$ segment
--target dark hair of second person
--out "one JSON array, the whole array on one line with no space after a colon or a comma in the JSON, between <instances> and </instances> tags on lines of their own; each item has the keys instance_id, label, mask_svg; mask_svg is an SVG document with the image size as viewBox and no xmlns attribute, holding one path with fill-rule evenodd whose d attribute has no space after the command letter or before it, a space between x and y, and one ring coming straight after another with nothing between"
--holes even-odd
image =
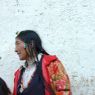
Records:
<instances>
[{"instance_id":1,"label":"dark hair of second person","mask_svg":"<svg viewBox=\"0 0 95 95\"><path fill-rule=\"evenodd\" d=\"M0 95L11 95L11 91L10 90L7 86L6 82L1 78L0 79Z\"/></svg>"}]
</instances>

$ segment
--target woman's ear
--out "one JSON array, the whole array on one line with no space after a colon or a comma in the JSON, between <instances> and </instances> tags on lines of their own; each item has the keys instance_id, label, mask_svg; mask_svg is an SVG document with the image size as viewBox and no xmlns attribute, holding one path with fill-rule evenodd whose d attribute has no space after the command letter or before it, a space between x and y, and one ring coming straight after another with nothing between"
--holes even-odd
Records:
<instances>
[{"instance_id":1,"label":"woman's ear","mask_svg":"<svg viewBox=\"0 0 95 95\"><path fill-rule=\"evenodd\" d=\"M35 44L33 40L30 42L30 45L32 49L35 48Z\"/></svg>"}]
</instances>

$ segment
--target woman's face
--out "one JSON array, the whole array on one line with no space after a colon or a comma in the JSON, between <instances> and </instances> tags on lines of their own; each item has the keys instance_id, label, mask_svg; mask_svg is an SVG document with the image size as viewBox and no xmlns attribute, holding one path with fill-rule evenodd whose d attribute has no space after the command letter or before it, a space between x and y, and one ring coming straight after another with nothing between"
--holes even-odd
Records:
<instances>
[{"instance_id":1,"label":"woman's face","mask_svg":"<svg viewBox=\"0 0 95 95\"><path fill-rule=\"evenodd\" d=\"M26 51L25 47L25 43L18 38L16 38L15 45L15 53L16 51L18 55L20 59L21 60L27 60L29 57L27 52Z\"/></svg>"}]
</instances>

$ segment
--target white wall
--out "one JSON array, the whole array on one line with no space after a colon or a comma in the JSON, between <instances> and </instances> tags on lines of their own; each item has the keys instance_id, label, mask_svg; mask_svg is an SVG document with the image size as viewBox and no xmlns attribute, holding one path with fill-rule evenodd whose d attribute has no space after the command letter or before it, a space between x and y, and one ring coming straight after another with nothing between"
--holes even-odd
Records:
<instances>
[{"instance_id":1,"label":"white wall","mask_svg":"<svg viewBox=\"0 0 95 95\"><path fill-rule=\"evenodd\" d=\"M52 54L56 54L64 64L67 71L69 75L71 82L73 95L95 95L95 64L95 34L95 0L0 0L0 58L1 56L0 63L0 75L7 83L11 90L13 89L13 75L16 69L23 63L19 61L19 59L17 55L16 55L14 51L15 41L15 36L16 31L18 31L26 29L30 29L38 31L43 41L43 44L47 51Z\"/></svg>"}]
</instances>

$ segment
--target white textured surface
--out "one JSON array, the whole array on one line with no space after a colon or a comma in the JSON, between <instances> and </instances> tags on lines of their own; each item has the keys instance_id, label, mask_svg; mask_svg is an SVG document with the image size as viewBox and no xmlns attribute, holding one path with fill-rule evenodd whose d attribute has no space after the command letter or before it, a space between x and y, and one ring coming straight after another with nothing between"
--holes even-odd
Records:
<instances>
[{"instance_id":1,"label":"white textured surface","mask_svg":"<svg viewBox=\"0 0 95 95\"><path fill-rule=\"evenodd\" d=\"M15 54L14 50L15 36L15 32L18 31L26 29L32 29L38 31L43 41L43 44L47 51L52 54L56 54L64 64L67 71L70 77L72 87L73 95L95 95L95 63L95 12L95 0L0 0L0 52L0 58L1 56L0 63L0 76L4 78L10 88L13 89L13 75L15 70L23 63L19 61L19 60L17 55Z\"/></svg>"}]
</instances>

